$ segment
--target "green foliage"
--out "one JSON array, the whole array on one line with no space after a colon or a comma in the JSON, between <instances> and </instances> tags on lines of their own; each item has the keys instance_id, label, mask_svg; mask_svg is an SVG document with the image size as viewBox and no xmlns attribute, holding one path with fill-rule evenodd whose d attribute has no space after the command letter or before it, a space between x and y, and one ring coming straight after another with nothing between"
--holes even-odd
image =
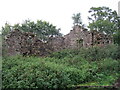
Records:
<instances>
[{"instance_id":1,"label":"green foliage","mask_svg":"<svg viewBox=\"0 0 120 90\"><path fill-rule=\"evenodd\" d=\"M100 32L106 32L104 33L112 35L117 29L117 26L116 28L114 23L109 21L110 20L102 20L104 19L100 20L102 19L95 21L97 22L90 23L88 27L92 30L96 30Z\"/></svg>"},{"instance_id":2,"label":"green foliage","mask_svg":"<svg viewBox=\"0 0 120 90\"><path fill-rule=\"evenodd\" d=\"M118 46L116 45L107 45L109 46L101 47L93 47L85 49L86 48L80 49L79 55L84 58L88 60L93 61L100 60L106 58L119 59L118 55L120 52L119 50L118 52Z\"/></svg>"},{"instance_id":3,"label":"green foliage","mask_svg":"<svg viewBox=\"0 0 120 90\"><path fill-rule=\"evenodd\" d=\"M119 64L117 60L114 60L110 58L106 58L108 59L105 59L101 61L99 61L98 66L99 64L99 69L105 70L106 72L110 70L116 70L120 69L120 68Z\"/></svg>"},{"instance_id":4,"label":"green foliage","mask_svg":"<svg viewBox=\"0 0 120 90\"><path fill-rule=\"evenodd\" d=\"M27 57L29 58L17 57L13 57L3 60L3 88L57 88L60 84L61 88L63 83L63 85L65 84L67 85L69 78L66 76L61 75L61 72L56 70L57 71L52 70L51 65L51 63L50 62L46 62L42 60L39 60L39 58ZM65 79L65 82L61 83L60 82L59 78L64 81ZM57 66L54 63L53 67ZM14 63L9 63L12 62ZM48 66L49 64L49 68Z\"/></svg>"},{"instance_id":5,"label":"green foliage","mask_svg":"<svg viewBox=\"0 0 120 90\"><path fill-rule=\"evenodd\" d=\"M89 75L89 64L88 62L85 66L84 64L80 66L82 68L80 69L76 68L72 66L68 66L67 64L62 64L62 63L57 64L56 62L51 62L53 58L41 58L31 57L27 57L15 56L17 57L13 57L5 58L3 60L3 88L59 88L66 88L68 84L69 85L78 84L83 82ZM56 60L57 62L57 59Z\"/></svg>"},{"instance_id":6,"label":"green foliage","mask_svg":"<svg viewBox=\"0 0 120 90\"><path fill-rule=\"evenodd\" d=\"M92 7L90 8L89 13L91 13L91 17L87 17L90 18L88 19L94 22L98 20L104 19L102 20L107 20L107 19L113 22L115 22L115 20L117 17L117 13L114 9L114 11L108 7L102 6L104 7Z\"/></svg>"},{"instance_id":7,"label":"green foliage","mask_svg":"<svg viewBox=\"0 0 120 90\"><path fill-rule=\"evenodd\" d=\"M49 89L66 88L78 85L113 85L117 79L120 75L120 47L119 40L120 40L119 36L120 36L119 32L115 32L119 27L115 27L117 26L116 22L118 21L116 15L116 11L112 11L112 10L106 7L97 7L99 8L92 7L90 11L88 12L93 13L89 19L93 21L90 23L89 27L93 29L97 29L99 31L104 32L108 34L113 34L114 32L114 38L115 42L118 45L111 45L103 47L82 48L78 50L62 50L58 52L55 52L51 54L47 57L27 57L17 56L7 57L3 57L2 76L2 88L38 88ZM26 32L31 32L36 33L36 34L41 40L46 41L47 41L49 37L52 37L62 35L59 33L59 29L45 21L38 20L36 23L32 21L28 20L27 19L24 23L20 24L15 24L14 26L8 25L10 24L5 24L5 27L2 28L3 32L2 33L3 36L7 35L11 30L12 29L19 29ZM80 13L73 15L74 24L82 24L81 20ZM78 43L82 42L82 40L77 40Z\"/></svg>"},{"instance_id":8,"label":"green foliage","mask_svg":"<svg viewBox=\"0 0 120 90\"><path fill-rule=\"evenodd\" d=\"M119 45L120 47L120 29L118 30L117 31L113 36L114 38L114 43Z\"/></svg>"},{"instance_id":9,"label":"green foliage","mask_svg":"<svg viewBox=\"0 0 120 90\"><path fill-rule=\"evenodd\" d=\"M73 14L72 18L74 22L72 23L75 25L81 25L82 26L81 14L79 13L75 14Z\"/></svg>"},{"instance_id":10,"label":"green foliage","mask_svg":"<svg viewBox=\"0 0 120 90\"><path fill-rule=\"evenodd\" d=\"M4 27L2 27L2 31L1 29L2 33L2 36L4 36L8 34L12 29L10 28L13 27L9 24L7 23L6 22Z\"/></svg>"},{"instance_id":11,"label":"green foliage","mask_svg":"<svg viewBox=\"0 0 120 90\"><path fill-rule=\"evenodd\" d=\"M76 50L70 50L66 49L64 50L63 50L56 52L52 52L54 53L50 54L50 57L55 57L53 58L61 59L65 57L73 57L73 56L78 54L80 52Z\"/></svg>"},{"instance_id":12,"label":"green foliage","mask_svg":"<svg viewBox=\"0 0 120 90\"><path fill-rule=\"evenodd\" d=\"M120 68L119 64L120 64L117 60L110 59L108 58L106 59L104 59L98 62L97 63L98 67L99 65L97 72L96 70L96 74L93 76L93 80L96 80L94 81L99 82L99 85L103 85L108 84L109 85L113 85L119 76L120 74L120 70L119 72Z\"/></svg>"},{"instance_id":13,"label":"green foliage","mask_svg":"<svg viewBox=\"0 0 120 90\"><path fill-rule=\"evenodd\" d=\"M53 36L57 36L61 35L60 31L59 33L60 29L56 29L56 26L54 26L48 22L39 20L38 19L36 23L32 21L28 20L27 20L22 24L21 29L22 30L28 32L32 32L36 33L38 37L39 37L44 41L48 40L49 37Z\"/></svg>"},{"instance_id":14,"label":"green foliage","mask_svg":"<svg viewBox=\"0 0 120 90\"><path fill-rule=\"evenodd\" d=\"M93 85L93 82L95 82L94 85L113 85L117 79L120 75L120 61L117 57L117 50L118 46L116 45L109 45L111 46L101 47L103 48L100 47L82 48L79 50L64 50L57 52L55 52L48 57L43 58L37 57L28 57L16 56L3 58L3 62L2 77L3 88L37 88L52 89L74 87L72 86L88 84Z\"/></svg>"},{"instance_id":15,"label":"green foliage","mask_svg":"<svg viewBox=\"0 0 120 90\"><path fill-rule=\"evenodd\" d=\"M111 59L114 58L114 54L112 57L112 53L116 51L114 44L113 46L109 46L102 49L97 47L85 49L75 50L64 50L60 52L56 52L51 55L51 56L43 58L37 57L25 57L19 56L9 57L3 58L3 62L2 77L3 88L40 88L49 89L66 88L71 87L74 85L81 85L87 83L85 84L92 82L96 82L96 85L112 85L120 75L120 65L119 67L120 62L119 60Z\"/></svg>"},{"instance_id":16,"label":"green foliage","mask_svg":"<svg viewBox=\"0 0 120 90\"><path fill-rule=\"evenodd\" d=\"M91 9L90 7L89 13L91 13L91 16L87 18L90 20L90 23L88 27L92 30L97 30L97 31L112 35L113 34L114 34L119 26L118 21L118 19L117 12L112 10L113 9L111 9L107 7L92 7Z\"/></svg>"},{"instance_id":17,"label":"green foliage","mask_svg":"<svg viewBox=\"0 0 120 90\"><path fill-rule=\"evenodd\" d=\"M24 23L20 24L16 24L12 26L8 24L5 24L5 25L2 29L3 32L1 33L5 34L3 36L7 35L9 32L10 31L14 29L18 29L25 32L31 32L36 34L41 40L46 41L50 38L49 37L59 36L63 35L60 33L60 27L59 29L55 28L57 27L53 25L48 22L40 20L37 20L37 22L32 21L28 20L25 20Z\"/></svg>"},{"instance_id":18,"label":"green foliage","mask_svg":"<svg viewBox=\"0 0 120 90\"><path fill-rule=\"evenodd\" d=\"M78 50L64 50L52 53L49 57L53 57L57 59L61 59L67 57L71 58L76 57L76 55L80 58L81 57L90 61L94 61L99 60L106 58L119 59L120 59L118 56L119 56L120 50L118 50L119 46L117 45L108 45L104 47L95 47L97 46L88 48L82 48Z\"/></svg>"}]
</instances>

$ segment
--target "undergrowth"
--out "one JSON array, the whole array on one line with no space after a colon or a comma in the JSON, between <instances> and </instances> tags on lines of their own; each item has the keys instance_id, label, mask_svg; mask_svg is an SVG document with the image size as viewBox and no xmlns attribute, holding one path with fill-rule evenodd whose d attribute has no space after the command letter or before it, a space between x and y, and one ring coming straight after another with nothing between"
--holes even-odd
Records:
<instances>
[{"instance_id":1,"label":"undergrowth","mask_svg":"<svg viewBox=\"0 0 120 90\"><path fill-rule=\"evenodd\" d=\"M82 48L79 50L65 50L53 53L47 57L32 57L34 56L28 57L18 56L4 57L2 61L3 62L2 69L2 88L42 88L47 89L66 88L71 87L74 85L92 85L94 82L94 85L113 85L115 82L120 76L120 60L117 55L118 52L117 49L118 46L112 45L114 46L109 46L102 48L98 47L94 47L85 49L86 48Z\"/></svg>"}]
</instances>

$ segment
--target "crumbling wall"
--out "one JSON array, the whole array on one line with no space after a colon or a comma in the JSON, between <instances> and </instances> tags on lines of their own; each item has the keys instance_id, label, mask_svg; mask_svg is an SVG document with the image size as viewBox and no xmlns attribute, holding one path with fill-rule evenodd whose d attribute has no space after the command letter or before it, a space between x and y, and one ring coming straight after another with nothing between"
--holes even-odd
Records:
<instances>
[{"instance_id":1,"label":"crumbling wall","mask_svg":"<svg viewBox=\"0 0 120 90\"><path fill-rule=\"evenodd\" d=\"M110 44L112 44L113 41L111 36L107 35L106 34L95 31L90 32L93 33L93 37L92 35L93 39L93 45L96 46L104 46Z\"/></svg>"},{"instance_id":2,"label":"crumbling wall","mask_svg":"<svg viewBox=\"0 0 120 90\"><path fill-rule=\"evenodd\" d=\"M83 47L90 47L91 45L91 33L87 31L88 30L81 28L83 27L77 26L76 26L72 29L74 30L69 31L71 32L63 37L65 37L65 44L66 48L77 49Z\"/></svg>"},{"instance_id":3,"label":"crumbling wall","mask_svg":"<svg viewBox=\"0 0 120 90\"><path fill-rule=\"evenodd\" d=\"M81 28L80 28L76 26L77 27L72 28L74 29L70 31L70 33L64 36L65 40L65 47L68 49L76 49L78 47L83 46L83 42L80 43L79 40L84 38L82 38L83 34L82 32L81 34Z\"/></svg>"},{"instance_id":4,"label":"crumbling wall","mask_svg":"<svg viewBox=\"0 0 120 90\"><path fill-rule=\"evenodd\" d=\"M88 30L81 27L77 25L75 26L74 26L73 30L69 31L71 32L69 33L63 37L50 37L48 42L47 43L43 43L40 39L37 38L35 34L28 32L22 32L18 30L13 30L15 31L10 32L10 34L6 36L5 40L6 42L9 54L10 55L22 54L23 55L32 55L43 56L47 55L53 51L58 51L64 49L78 49L82 47L86 47L85 48L93 46L104 46L112 43L112 38L109 36L99 32L95 31L88 31Z\"/></svg>"},{"instance_id":5,"label":"crumbling wall","mask_svg":"<svg viewBox=\"0 0 120 90\"><path fill-rule=\"evenodd\" d=\"M52 50L47 43L43 43L40 39L39 40L35 34L28 32L22 32L18 30L15 30L11 32L10 31L9 35L7 35L5 39L7 46L8 52L7 50L9 56L18 54L27 55L33 55L40 56L44 56L50 53Z\"/></svg>"},{"instance_id":6,"label":"crumbling wall","mask_svg":"<svg viewBox=\"0 0 120 90\"><path fill-rule=\"evenodd\" d=\"M95 31L88 31L88 30L77 25L72 28L74 29L69 31L71 32L66 35L63 36L65 37L56 37L52 38L52 40L51 45L52 45L54 50L57 51L63 49L78 49L82 47L87 48L93 46L104 46L112 43L112 38L109 36L99 32Z\"/></svg>"},{"instance_id":7,"label":"crumbling wall","mask_svg":"<svg viewBox=\"0 0 120 90\"><path fill-rule=\"evenodd\" d=\"M58 37L60 36L56 37L50 37L49 40L48 44L50 45L53 50L53 51L57 51L61 50L65 48L65 44L64 39L66 38L62 37Z\"/></svg>"}]
</instances>

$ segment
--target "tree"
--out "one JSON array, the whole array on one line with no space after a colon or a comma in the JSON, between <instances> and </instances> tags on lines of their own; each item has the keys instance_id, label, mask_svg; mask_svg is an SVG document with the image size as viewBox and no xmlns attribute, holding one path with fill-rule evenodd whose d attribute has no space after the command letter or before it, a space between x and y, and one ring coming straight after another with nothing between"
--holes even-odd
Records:
<instances>
[{"instance_id":1,"label":"tree","mask_svg":"<svg viewBox=\"0 0 120 90\"><path fill-rule=\"evenodd\" d=\"M12 26L6 22L4 28L3 26L1 32L2 30L2 36L4 36L8 34L12 29Z\"/></svg>"},{"instance_id":2,"label":"tree","mask_svg":"<svg viewBox=\"0 0 120 90\"><path fill-rule=\"evenodd\" d=\"M116 31L118 27L118 19L117 12L116 11L112 11L112 9L110 9L107 7L92 7L91 9L90 7L89 13L91 13L91 16L89 17L88 18L90 22L89 21L89 26L88 26L91 30L95 30L108 34L113 35Z\"/></svg>"},{"instance_id":3,"label":"tree","mask_svg":"<svg viewBox=\"0 0 120 90\"><path fill-rule=\"evenodd\" d=\"M82 26L81 14L79 13L75 14L73 14L72 18L74 22L72 23L75 25L81 25Z\"/></svg>"},{"instance_id":4,"label":"tree","mask_svg":"<svg viewBox=\"0 0 120 90\"><path fill-rule=\"evenodd\" d=\"M120 17L118 18L118 29L116 32L113 36L114 37L114 43L115 43L119 45L119 48L120 48ZM119 50L120 50L120 49Z\"/></svg>"},{"instance_id":5,"label":"tree","mask_svg":"<svg viewBox=\"0 0 120 90\"><path fill-rule=\"evenodd\" d=\"M2 35L1 39L2 45L2 55L3 57L7 55L6 52L7 54L7 46L5 42L4 43L5 37L12 29L12 26L8 23L6 21L5 26L3 26L1 30L2 32L0 35L1 37Z\"/></svg>"},{"instance_id":6,"label":"tree","mask_svg":"<svg viewBox=\"0 0 120 90\"><path fill-rule=\"evenodd\" d=\"M96 30L100 32L101 32L112 35L117 29L114 23L113 23L108 20L97 20L97 21L89 24L89 28L92 30Z\"/></svg>"},{"instance_id":7,"label":"tree","mask_svg":"<svg viewBox=\"0 0 120 90\"><path fill-rule=\"evenodd\" d=\"M46 40L50 37L61 36L62 34L60 32L60 28L56 29L56 26L54 26L48 22L44 21L38 20L36 24L35 32L38 34L41 39Z\"/></svg>"},{"instance_id":8,"label":"tree","mask_svg":"<svg viewBox=\"0 0 120 90\"><path fill-rule=\"evenodd\" d=\"M3 32L7 32L6 31L14 29L14 30L17 29L18 29L25 32L30 32L34 33L43 41L48 41L49 37L61 36L62 34L60 32L60 28L57 29L56 26L54 26L48 22L39 20L37 20L36 24L34 21L26 20L21 24L16 24L12 26L8 25L6 27L6 24L4 28L3 26Z\"/></svg>"}]
</instances>

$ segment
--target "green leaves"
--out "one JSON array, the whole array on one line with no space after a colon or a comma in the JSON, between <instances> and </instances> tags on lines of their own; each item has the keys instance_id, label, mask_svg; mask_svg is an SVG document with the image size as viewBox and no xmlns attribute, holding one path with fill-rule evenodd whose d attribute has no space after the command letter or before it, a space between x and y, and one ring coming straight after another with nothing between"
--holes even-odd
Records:
<instances>
[{"instance_id":1,"label":"green leaves","mask_svg":"<svg viewBox=\"0 0 120 90\"><path fill-rule=\"evenodd\" d=\"M37 22L32 21L28 20L26 20L21 24L16 24L12 26L6 23L4 27L2 29L3 32L1 32L5 35L7 35L9 32L10 31L13 29L17 29L21 30L25 32L30 32L34 33L43 41L48 41L48 38L52 36L61 36L62 34L60 32L60 28L57 29L56 26L53 25L48 22L40 20L37 20Z\"/></svg>"},{"instance_id":2,"label":"green leaves","mask_svg":"<svg viewBox=\"0 0 120 90\"><path fill-rule=\"evenodd\" d=\"M4 36L8 34L12 29L10 28L13 27L9 24L7 23L6 22L4 27L2 27L2 36Z\"/></svg>"},{"instance_id":3,"label":"green leaves","mask_svg":"<svg viewBox=\"0 0 120 90\"><path fill-rule=\"evenodd\" d=\"M97 20L96 22L90 23L88 27L92 30L96 30L100 32L103 32L107 34L112 35L116 30L115 24L111 22L108 20Z\"/></svg>"},{"instance_id":4,"label":"green leaves","mask_svg":"<svg viewBox=\"0 0 120 90\"><path fill-rule=\"evenodd\" d=\"M79 13L75 14L73 14L72 18L74 22L72 23L75 25L81 25L82 26L81 14Z\"/></svg>"},{"instance_id":5,"label":"green leaves","mask_svg":"<svg viewBox=\"0 0 120 90\"><path fill-rule=\"evenodd\" d=\"M116 11L112 11L112 9L110 9L107 7L92 7L91 9L90 7L89 13L92 15L89 17L88 18L90 22L89 21L89 26L88 26L91 30L95 30L111 35L113 35L116 31L118 27L118 19L117 12Z\"/></svg>"},{"instance_id":6,"label":"green leaves","mask_svg":"<svg viewBox=\"0 0 120 90\"><path fill-rule=\"evenodd\" d=\"M114 42L120 46L120 29L113 35L114 39Z\"/></svg>"},{"instance_id":7,"label":"green leaves","mask_svg":"<svg viewBox=\"0 0 120 90\"><path fill-rule=\"evenodd\" d=\"M102 48L96 47L78 50L67 50L59 52L54 53L52 56L48 57L41 58L39 57L26 57L18 56L3 58L2 80L3 88L37 88L50 89L65 88L69 86L82 84L86 83L87 86L88 84L87 83L92 82L97 82L96 85L109 85L113 84L120 74L120 68L119 64L120 64L119 60L115 60L110 58L115 58L114 55L114 54L116 51L116 47L114 46L108 46L104 48Z\"/></svg>"},{"instance_id":8,"label":"green leaves","mask_svg":"<svg viewBox=\"0 0 120 90\"><path fill-rule=\"evenodd\" d=\"M23 26L22 30L25 31L26 31L26 28L29 33L29 31L35 33L36 33L36 34L41 40L46 41L47 41L49 37L54 36L56 36L61 35L58 28L57 30L56 27L57 26L54 26L48 22L39 20L38 19L36 23L32 21L26 21L26 23L21 25Z\"/></svg>"}]
</instances>

